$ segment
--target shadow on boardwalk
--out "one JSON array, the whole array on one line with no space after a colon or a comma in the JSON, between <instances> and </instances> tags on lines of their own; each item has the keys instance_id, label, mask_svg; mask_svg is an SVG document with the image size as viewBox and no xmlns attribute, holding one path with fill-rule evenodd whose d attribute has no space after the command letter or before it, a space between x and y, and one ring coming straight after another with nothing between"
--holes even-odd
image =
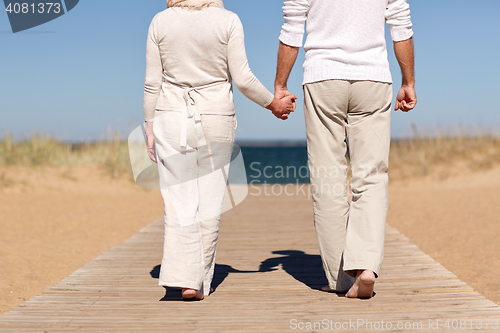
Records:
<instances>
[{"instance_id":1,"label":"shadow on boardwalk","mask_svg":"<svg viewBox=\"0 0 500 333\"><path fill-rule=\"evenodd\" d=\"M259 272L267 272L275 270L281 265L282 269L299 282L314 290L320 290L323 286L328 284L322 265L322 261L320 255L311 255L302 251L294 250L284 250L280 251L274 251L271 253L283 255L280 257L272 257L262 262L259 269Z\"/></svg>"},{"instance_id":2,"label":"shadow on boardwalk","mask_svg":"<svg viewBox=\"0 0 500 333\"><path fill-rule=\"evenodd\" d=\"M314 290L320 290L322 286L327 285L328 283L322 267L321 257L318 255L311 255L299 250L283 250L271 252L282 256L278 257L272 257L261 262L259 270L249 271L235 269L231 266L223 264L215 264L214 276L212 286L215 291L223 282L230 273L246 274L268 272L278 270L280 265L282 269L296 280ZM181 299L181 293L180 289L165 287L167 293L160 301L177 301ZM157 265L150 272L151 277L155 279L159 279L160 269L161 265Z\"/></svg>"}]
</instances>

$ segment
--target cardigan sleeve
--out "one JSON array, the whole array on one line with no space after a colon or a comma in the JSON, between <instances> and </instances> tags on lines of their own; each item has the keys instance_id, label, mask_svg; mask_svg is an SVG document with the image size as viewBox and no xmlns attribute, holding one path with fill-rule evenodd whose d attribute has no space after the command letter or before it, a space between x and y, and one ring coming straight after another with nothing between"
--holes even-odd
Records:
<instances>
[{"instance_id":1,"label":"cardigan sleeve","mask_svg":"<svg viewBox=\"0 0 500 333\"><path fill-rule=\"evenodd\" d=\"M413 35L412 25L410 13L410 7L406 0L389 0L388 6L386 10L386 21L389 27L390 32L392 40L396 42L406 40L412 37Z\"/></svg>"},{"instance_id":2,"label":"cardigan sleeve","mask_svg":"<svg viewBox=\"0 0 500 333\"><path fill-rule=\"evenodd\" d=\"M249 66L246 53L244 39L244 33L242 24L238 16L234 14L234 19L232 23L227 46L227 56L229 71L234 83L240 92L254 102L263 107L267 107L274 100L274 95L266 89L264 85L258 80L252 72Z\"/></svg>"},{"instance_id":3,"label":"cardigan sleeve","mask_svg":"<svg viewBox=\"0 0 500 333\"><path fill-rule=\"evenodd\" d=\"M156 107L159 95L160 95L162 83L162 75L163 69L160 55L159 44L156 34L156 25L158 16L155 16L150 25L148 33L146 51L146 68L145 83L143 107L144 111L144 118L147 123L153 120Z\"/></svg>"},{"instance_id":4,"label":"cardigan sleeve","mask_svg":"<svg viewBox=\"0 0 500 333\"><path fill-rule=\"evenodd\" d=\"M285 21L282 27L281 33L279 38L281 42L287 45L294 47L301 47L303 43L304 31L304 27L309 9L309 4L308 0L285 0L283 8L283 14Z\"/></svg>"}]
</instances>

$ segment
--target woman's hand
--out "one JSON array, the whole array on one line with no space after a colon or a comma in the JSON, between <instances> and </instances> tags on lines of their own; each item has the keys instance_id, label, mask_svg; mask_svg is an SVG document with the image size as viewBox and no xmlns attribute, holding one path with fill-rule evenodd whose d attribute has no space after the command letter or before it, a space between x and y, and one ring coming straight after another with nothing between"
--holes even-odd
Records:
<instances>
[{"instance_id":1,"label":"woman's hand","mask_svg":"<svg viewBox=\"0 0 500 333\"><path fill-rule=\"evenodd\" d=\"M154 145L153 123L154 122L146 122L145 127L146 141L148 157L155 163L157 163Z\"/></svg>"},{"instance_id":2,"label":"woman's hand","mask_svg":"<svg viewBox=\"0 0 500 333\"><path fill-rule=\"evenodd\" d=\"M292 112L294 112L296 106L295 101L298 97L293 95L288 95L280 98L279 100L276 96L273 101L267 108L272 111L273 114L278 118L284 120L288 119L288 115Z\"/></svg>"}]
</instances>

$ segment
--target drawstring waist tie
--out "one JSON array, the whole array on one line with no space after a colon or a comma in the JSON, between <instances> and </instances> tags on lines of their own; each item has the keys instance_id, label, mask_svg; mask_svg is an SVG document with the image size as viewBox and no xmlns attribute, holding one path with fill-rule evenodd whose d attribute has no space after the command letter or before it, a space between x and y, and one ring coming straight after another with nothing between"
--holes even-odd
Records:
<instances>
[{"instance_id":1,"label":"drawstring waist tie","mask_svg":"<svg viewBox=\"0 0 500 333\"><path fill-rule=\"evenodd\" d=\"M172 85L184 90L183 94L183 98L185 102L186 107L181 110L182 114L181 120L180 137L180 148L187 148L187 134L188 120L194 117L195 121L201 121L201 117L196 107L196 100L194 94L199 92L201 90L213 87L224 84L227 84L227 81L217 82L199 86L195 87L191 87L177 84L171 82L165 81Z\"/></svg>"}]
</instances>

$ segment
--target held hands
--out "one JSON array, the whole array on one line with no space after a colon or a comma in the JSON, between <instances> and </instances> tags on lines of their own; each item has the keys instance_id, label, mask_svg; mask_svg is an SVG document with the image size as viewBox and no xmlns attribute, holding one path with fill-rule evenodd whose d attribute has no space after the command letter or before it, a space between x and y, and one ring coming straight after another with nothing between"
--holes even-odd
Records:
<instances>
[{"instance_id":1,"label":"held hands","mask_svg":"<svg viewBox=\"0 0 500 333\"><path fill-rule=\"evenodd\" d=\"M407 112L411 110L415 107L417 102L417 98L415 90L413 86L405 85L403 85L400 90L397 96L395 107L395 110L400 110L404 112Z\"/></svg>"},{"instance_id":2,"label":"held hands","mask_svg":"<svg viewBox=\"0 0 500 333\"><path fill-rule=\"evenodd\" d=\"M157 163L156 156L154 148L154 141L153 126L153 122L146 122L145 124L145 128L146 140L148 157L155 163Z\"/></svg>"},{"instance_id":3,"label":"held hands","mask_svg":"<svg viewBox=\"0 0 500 333\"><path fill-rule=\"evenodd\" d=\"M283 97L279 100L281 105L280 104L280 109L277 111L273 111L273 114L278 118L283 120L287 120L290 113L294 111L296 106L295 101L298 97L291 95Z\"/></svg>"},{"instance_id":4,"label":"held hands","mask_svg":"<svg viewBox=\"0 0 500 333\"><path fill-rule=\"evenodd\" d=\"M289 114L295 110L296 106L295 101L298 97L292 94L285 88L285 89L276 90L274 99L272 103L268 107L277 118L284 120L288 119Z\"/></svg>"}]
</instances>

